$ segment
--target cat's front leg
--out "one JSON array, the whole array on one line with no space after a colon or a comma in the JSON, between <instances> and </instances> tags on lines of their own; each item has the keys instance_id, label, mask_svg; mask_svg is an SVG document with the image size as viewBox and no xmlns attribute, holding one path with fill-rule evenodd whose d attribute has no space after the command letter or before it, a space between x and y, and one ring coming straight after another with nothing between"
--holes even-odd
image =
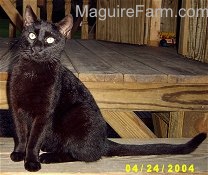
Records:
<instances>
[{"instance_id":1,"label":"cat's front leg","mask_svg":"<svg viewBox=\"0 0 208 175\"><path fill-rule=\"evenodd\" d=\"M47 119L43 116L41 117L37 117L34 119L30 133L30 134L27 145L26 150L25 165L25 169L29 171L33 172L37 171L41 169L41 165L39 159L39 154L41 147L42 144L44 139L46 126L47 122Z\"/></svg>"},{"instance_id":2,"label":"cat's front leg","mask_svg":"<svg viewBox=\"0 0 208 175\"><path fill-rule=\"evenodd\" d=\"M27 140L28 128L27 124L28 124L26 119L27 114L21 109L15 110L14 108L13 113L13 119L15 127L14 146L14 150L11 154L10 156L11 160L15 161L16 162L24 160L25 156L25 152Z\"/></svg>"}]
</instances>

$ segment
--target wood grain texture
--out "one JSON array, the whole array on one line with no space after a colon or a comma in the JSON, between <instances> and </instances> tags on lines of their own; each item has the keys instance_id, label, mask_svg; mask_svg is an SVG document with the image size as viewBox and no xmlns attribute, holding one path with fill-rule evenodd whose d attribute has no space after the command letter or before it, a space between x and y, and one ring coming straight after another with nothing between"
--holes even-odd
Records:
<instances>
[{"instance_id":1,"label":"wood grain texture","mask_svg":"<svg viewBox=\"0 0 208 175\"><path fill-rule=\"evenodd\" d=\"M181 138L183 134L184 117L185 113L183 112L170 112L170 119L169 126L168 137L171 138Z\"/></svg>"},{"instance_id":2,"label":"wood grain texture","mask_svg":"<svg viewBox=\"0 0 208 175\"><path fill-rule=\"evenodd\" d=\"M71 40L67 42L65 50L61 59L62 63L78 77L82 81L83 81L93 94L100 108L105 109L109 109L151 111L208 111L208 65L191 60L187 60L177 55L174 50L161 48L147 47L141 47L123 44L119 44L88 40L89 41L77 40ZM0 74L1 88L2 94L5 94L7 74L6 74L4 69ZM1 46L0 54L4 53L8 46L8 41L1 40ZM1 108L6 108L7 106L6 97L4 96L0 96Z\"/></svg>"},{"instance_id":3,"label":"wood grain texture","mask_svg":"<svg viewBox=\"0 0 208 175\"><path fill-rule=\"evenodd\" d=\"M152 115L153 124L154 128L154 132L157 137L162 138L167 138L168 136L169 119L169 113L165 112L167 113L163 112L164 113L157 112L153 112Z\"/></svg>"},{"instance_id":4,"label":"wood grain texture","mask_svg":"<svg viewBox=\"0 0 208 175\"><path fill-rule=\"evenodd\" d=\"M177 18L175 16L179 14L177 14L178 10L178 0L162 0L162 8L164 8L168 9L168 8L172 9L173 16L172 17L170 13L169 12L167 17L163 12L163 16L161 18L161 25L160 32L167 32L174 33L176 36L177 22Z\"/></svg>"},{"instance_id":5,"label":"wood grain texture","mask_svg":"<svg viewBox=\"0 0 208 175\"><path fill-rule=\"evenodd\" d=\"M150 32L149 40L148 45L153 46L159 46L160 36L159 38L159 33L161 30L161 19L160 15L154 15L155 16L151 17ZM152 0L151 8L154 9L161 8L162 4L162 0L154 0L153 2Z\"/></svg>"},{"instance_id":6,"label":"wood grain texture","mask_svg":"<svg viewBox=\"0 0 208 175\"><path fill-rule=\"evenodd\" d=\"M89 28L88 24L88 20L86 12L85 13L83 17L81 29L81 38L84 39L88 39L89 36L88 31L89 30L88 26ZM83 0L83 10L85 7L86 6L90 7L89 6L89 0Z\"/></svg>"},{"instance_id":7,"label":"wood grain texture","mask_svg":"<svg viewBox=\"0 0 208 175\"><path fill-rule=\"evenodd\" d=\"M22 17L17 10L13 5L11 1L5 0L1 0L0 3L0 5L6 13L12 22L18 29L19 30L21 31L22 29L23 20Z\"/></svg>"},{"instance_id":8,"label":"wood grain texture","mask_svg":"<svg viewBox=\"0 0 208 175\"><path fill-rule=\"evenodd\" d=\"M25 12L24 14L27 5L30 5L32 7L33 11L37 16L38 13L38 5L37 7L38 3L37 5L37 0L33 1L35 0L23 0L23 19L25 14Z\"/></svg>"},{"instance_id":9,"label":"wood grain texture","mask_svg":"<svg viewBox=\"0 0 208 175\"><path fill-rule=\"evenodd\" d=\"M131 0L127 1L121 0L114 0L108 1L98 0L98 2L97 6L98 10L104 8L108 10L109 9L110 9L110 13L105 20L99 20L103 18L103 16L102 18L103 13L97 18L96 39L117 42L125 43L138 44L144 44L144 37L146 37L146 39L149 32L145 31L145 27L147 27L150 22L148 19L147 21L145 16L146 2L143 0ZM136 5L144 5L144 7L140 9L145 10L142 12L140 12L136 14ZM130 10L135 12L135 14L131 17L126 14L126 10L123 9L131 9L133 10ZM146 24L145 21L146 20Z\"/></svg>"},{"instance_id":10,"label":"wood grain texture","mask_svg":"<svg viewBox=\"0 0 208 175\"><path fill-rule=\"evenodd\" d=\"M186 56L186 57L194 59L199 61L208 63L208 54L207 50L208 40L207 29L208 25L207 18L206 19L207 14L206 13L202 14L202 12L199 12L197 17L197 15L190 14L194 16L190 18L186 16L186 17L182 18L181 23L180 39L179 48L179 53ZM206 9L208 5L208 2L204 0L184 0L182 4L182 7L186 9L191 8L192 8L196 10L201 8L202 9Z\"/></svg>"},{"instance_id":11,"label":"wood grain texture","mask_svg":"<svg viewBox=\"0 0 208 175\"><path fill-rule=\"evenodd\" d=\"M188 155L180 155L174 156L168 155L152 156L118 157L106 158L104 156L101 160L92 163L76 162L57 164L50 164L48 165L42 164L42 169L34 174L39 175L45 174L50 175L54 174L59 175L67 174L68 175L78 174L93 175L125 175L134 174L136 173L126 173L125 168L126 164L130 164L132 166L136 164L141 168L142 163L143 165L143 173L138 172L135 174L143 175L150 175L167 174L168 168L168 164L173 165L178 164L180 165L185 164L188 166L194 163L195 171L194 173L189 172L185 173L180 172L176 173L171 173L171 175L177 175L181 174L188 175L207 175L208 171L206 162L208 161L208 150L207 148L208 144L208 140L206 140L199 147L196 151ZM13 140L10 138L0 138L0 158L1 164L0 166L2 175L11 175L15 174L20 175L27 175L32 173L25 171L23 166L23 162L16 163L11 161L9 156L13 149ZM129 144L166 143L171 143L175 144L184 143L189 139L113 139L114 141L125 144ZM157 173L155 172L147 173L147 165L149 164L153 166L157 164L161 167L164 163L164 173Z\"/></svg>"},{"instance_id":12,"label":"wood grain texture","mask_svg":"<svg viewBox=\"0 0 208 175\"><path fill-rule=\"evenodd\" d=\"M135 113L131 112L112 111L102 110L102 114L108 124L118 133L121 138L156 138L156 137L153 133L143 122Z\"/></svg>"},{"instance_id":13,"label":"wood grain texture","mask_svg":"<svg viewBox=\"0 0 208 175\"><path fill-rule=\"evenodd\" d=\"M207 132L208 134L208 113L204 112L195 112L191 111L193 112L185 112L184 118L183 131L183 137L192 137L198 133L203 132Z\"/></svg>"},{"instance_id":14,"label":"wood grain texture","mask_svg":"<svg viewBox=\"0 0 208 175\"><path fill-rule=\"evenodd\" d=\"M47 16L47 20L48 22L52 22L52 13L53 5L52 1L54 0L46 0Z\"/></svg>"},{"instance_id":15,"label":"wood grain texture","mask_svg":"<svg viewBox=\"0 0 208 175\"><path fill-rule=\"evenodd\" d=\"M16 29L15 25L11 22L9 24L9 37L11 38L16 37ZM14 7L16 8L16 0L10 0Z\"/></svg>"}]
</instances>

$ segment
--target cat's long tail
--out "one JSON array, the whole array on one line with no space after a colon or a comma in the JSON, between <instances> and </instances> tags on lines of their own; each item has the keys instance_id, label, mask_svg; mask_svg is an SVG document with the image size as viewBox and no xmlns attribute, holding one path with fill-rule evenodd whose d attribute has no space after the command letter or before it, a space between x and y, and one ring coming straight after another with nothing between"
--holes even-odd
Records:
<instances>
[{"instance_id":1,"label":"cat's long tail","mask_svg":"<svg viewBox=\"0 0 208 175\"><path fill-rule=\"evenodd\" d=\"M153 144L139 145L135 145L119 144L109 140L107 142L107 152L105 156L127 156L146 155L152 155L171 154L187 154L192 152L206 139L207 135L206 133L200 133L188 142L184 144L180 144L176 145L172 144Z\"/></svg>"}]
</instances>

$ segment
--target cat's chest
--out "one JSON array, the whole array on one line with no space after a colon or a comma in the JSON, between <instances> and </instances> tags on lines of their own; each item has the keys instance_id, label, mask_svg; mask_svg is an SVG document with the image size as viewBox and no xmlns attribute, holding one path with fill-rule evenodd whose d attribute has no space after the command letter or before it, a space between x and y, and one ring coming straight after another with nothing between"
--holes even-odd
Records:
<instances>
[{"instance_id":1,"label":"cat's chest","mask_svg":"<svg viewBox=\"0 0 208 175\"><path fill-rule=\"evenodd\" d=\"M57 80L57 75L56 71L53 72L46 69L40 68L39 67L38 71L36 67L29 66L27 67L15 66L12 73L10 85L11 91L12 96L19 101L21 101L23 97L25 101L26 100L30 100L30 102L39 103L49 99L54 97L52 97L56 88Z\"/></svg>"}]
</instances>

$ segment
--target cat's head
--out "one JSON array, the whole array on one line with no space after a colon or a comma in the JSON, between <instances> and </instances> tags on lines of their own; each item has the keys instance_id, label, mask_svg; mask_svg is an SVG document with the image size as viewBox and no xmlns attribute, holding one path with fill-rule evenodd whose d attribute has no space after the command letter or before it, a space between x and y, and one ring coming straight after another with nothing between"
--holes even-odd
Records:
<instances>
[{"instance_id":1,"label":"cat's head","mask_svg":"<svg viewBox=\"0 0 208 175\"><path fill-rule=\"evenodd\" d=\"M34 61L41 62L48 61L52 61L59 58L62 51L63 51L65 43L66 38L69 38L71 34L71 30L73 25L73 19L71 15L66 16L65 18L58 23L53 24L42 20L38 20L35 14L30 6L27 6L26 8L24 20L24 28L21 36L21 40L22 40L20 48L24 58L30 59Z\"/></svg>"}]
</instances>

